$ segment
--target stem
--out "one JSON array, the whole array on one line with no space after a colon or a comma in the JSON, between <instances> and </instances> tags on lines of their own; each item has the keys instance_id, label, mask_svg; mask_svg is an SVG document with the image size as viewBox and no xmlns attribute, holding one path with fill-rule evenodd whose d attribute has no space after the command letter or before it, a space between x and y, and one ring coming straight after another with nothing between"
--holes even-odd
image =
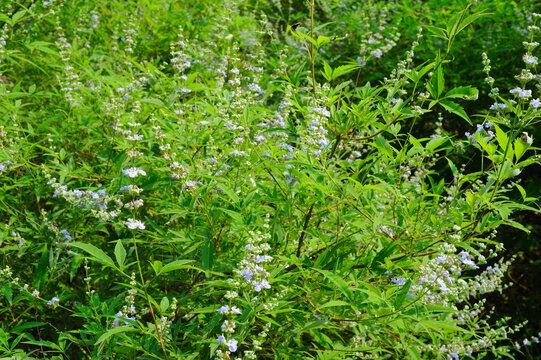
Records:
<instances>
[{"instance_id":1,"label":"stem","mask_svg":"<svg viewBox=\"0 0 541 360\"><path fill-rule=\"evenodd\" d=\"M150 299L146 287L142 271L138 254L137 242L134 233L133 237L133 241L136 258L141 282L143 290L145 294L154 324L155 325L160 345L164 354L165 359L167 360L167 353L165 349L164 343L160 333L159 329Z\"/></svg>"},{"instance_id":2,"label":"stem","mask_svg":"<svg viewBox=\"0 0 541 360\"><path fill-rule=\"evenodd\" d=\"M306 230L308 226L309 222L311 218L314 205L315 204L312 204L305 218L305 220L299 241L297 252L297 257L299 257L300 256L303 243L306 234Z\"/></svg>"}]
</instances>

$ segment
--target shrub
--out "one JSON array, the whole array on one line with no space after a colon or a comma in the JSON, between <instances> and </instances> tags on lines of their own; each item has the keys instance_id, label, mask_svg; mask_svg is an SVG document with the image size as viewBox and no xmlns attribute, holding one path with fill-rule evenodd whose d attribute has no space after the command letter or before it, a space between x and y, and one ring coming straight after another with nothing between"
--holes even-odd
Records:
<instances>
[{"instance_id":1,"label":"shrub","mask_svg":"<svg viewBox=\"0 0 541 360\"><path fill-rule=\"evenodd\" d=\"M516 210L536 211L537 200L519 184L522 170L540 162L529 129L538 123L540 105L536 53L541 14L531 12L525 43L524 66L514 82L497 83L485 52L473 66L486 80L491 107L473 114L464 104L477 101L480 92L462 73L448 70L456 60L454 43L478 20L490 24L489 1L469 5L447 1L449 15L431 3L318 3L302 4L251 1L193 2L78 2L7 3L2 5L0 114L2 119L0 156L2 239L0 348L3 356L52 358L317 359L448 359L514 356L539 341L536 336L519 333L525 324L512 325L485 306L487 294L506 290L505 272L513 259L502 257L503 246L494 236L502 225L530 231L511 217ZM344 36L362 18L366 33ZM438 49L426 36L427 31L442 39ZM386 75L370 74L384 59ZM317 21L340 19L336 30ZM400 57L390 70L390 53Z\"/></svg>"}]
</instances>

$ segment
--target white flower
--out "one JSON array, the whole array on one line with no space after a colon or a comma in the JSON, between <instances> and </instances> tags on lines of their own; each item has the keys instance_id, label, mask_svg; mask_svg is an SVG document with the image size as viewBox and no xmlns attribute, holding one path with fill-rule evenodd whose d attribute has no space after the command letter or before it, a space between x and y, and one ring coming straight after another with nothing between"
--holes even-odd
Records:
<instances>
[{"instance_id":1,"label":"white flower","mask_svg":"<svg viewBox=\"0 0 541 360\"><path fill-rule=\"evenodd\" d=\"M541 103L539 98L535 99L533 99L530 104L531 104L532 107L537 109L540 105L541 107Z\"/></svg>"},{"instance_id":2,"label":"white flower","mask_svg":"<svg viewBox=\"0 0 541 360\"><path fill-rule=\"evenodd\" d=\"M127 227L132 230L137 228L141 230L143 230L145 229L145 225L139 220L135 220L131 218L129 218L126 222Z\"/></svg>"},{"instance_id":3,"label":"white flower","mask_svg":"<svg viewBox=\"0 0 541 360\"><path fill-rule=\"evenodd\" d=\"M377 58L380 58L383 54L383 52L379 49L378 49L371 51L370 54Z\"/></svg>"},{"instance_id":4,"label":"white flower","mask_svg":"<svg viewBox=\"0 0 541 360\"><path fill-rule=\"evenodd\" d=\"M125 175L129 176L130 178L134 178L138 176L139 175L146 176L146 172L143 170L135 167L131 167L131 168L121 170L123 171L121 172Z\"/></svg>"},{"instance_id":5,"label":"white flower","mask_svg":"<svg viewBox=\"0 0 541 360\"><path fill-rule=\"evenodd\" d=\"M234 306L232 306L230 310L230 313L239 314L237 315L242 315L242 313L238 307Z\"/></svg>"},{"instance_id":6,"label":"white flower","mask_svg":"<svg viewBox=\"0 0 541 360\"><path fill-rule=\"evenodd\" d=\"M524 59L525 63L532 65L538 64L537 63L538 60L537 57L527 55L526 53L524 56Z\"/></svg>"}]
</instances>

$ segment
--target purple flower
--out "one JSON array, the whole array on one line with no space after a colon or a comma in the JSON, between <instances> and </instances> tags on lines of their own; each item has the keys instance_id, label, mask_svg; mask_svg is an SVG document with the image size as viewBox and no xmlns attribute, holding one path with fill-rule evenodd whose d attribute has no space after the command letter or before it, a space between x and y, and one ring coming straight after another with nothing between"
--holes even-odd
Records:
<instances>
[{"instance_id":1,"label":"purple flower","mask_svg":"<svg viewBox=\"0 0 541 360\"><path fill-rule=\"evenodd\" d=\"M222 313L220 312L224 312L227 313L229 309L229 306L227 305L225 305L221 307L216 310L216 311Z\"/></svg>"},{"instance_id":2,"label":"purple flower","mask_svg":"<svg viewBox=\"0 0 541 360\"><path fill-rule=\"evenodd\" d=\"M229 347L229 351L231 352L235 352L237 351L237 347L238 343L237 340L233 339L231 339L225 344Z\"/></svg>"},{"instance_id":3,"label":"purple flower","mask_svg":"<svg viewBox=\"0 0 541 360\"><path fill-rule=\"evenodd\" d=\"M241 272L240 276L242 276L248 281L250 281L253 275L253 273L250 269L246 268Z\"/></svg>"},{"instance_id":4,"label":"purple flower","mask_svg":"<svg viewBox=\"0 0 541 360\"><path fill-rule=\"evenodd\" d=\"M254 289L256 292L260 292L263 288L270 289L271 287L268 281L264 279L260 282L254 282Z\"/></svg>"},{"instance_id":5,"label":"purple flower","mask_svg":"<svg viewBox=\"0 0 541 360\"><path fill-rule=\"evenodd\" d=\"M447 256L443 255L439 256L441 257L436 258L436 261L439 263L443 263L447 258Z\"/></svg>"},{"instance_id":6,"label":"purple flower","mask_svg":"<svg viewBox=\"0 0 541 360\"><path fill-rule=\"evenodd\" d=\"M59 303L59 299L58 297L54 297L46 303L48 304L47 305L51 306L55 306Z\"/></svg>"}]
</instances>

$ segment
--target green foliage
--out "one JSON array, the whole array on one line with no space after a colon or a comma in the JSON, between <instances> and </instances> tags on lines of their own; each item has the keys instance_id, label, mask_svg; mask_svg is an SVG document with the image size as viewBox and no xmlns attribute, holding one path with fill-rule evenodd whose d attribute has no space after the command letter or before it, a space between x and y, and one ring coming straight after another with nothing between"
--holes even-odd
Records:
<instances>
[{"instance_id":1,"label":"green foliage","mask_svg":"<svg viewBox=\"0 0 541 360\"><path fill-rule=\"evenodd\" d=\"M0 4L0 357L17 359L472 359L514 357L523 351L533 359L537 337L524 324L488 314L485 300L510 286L504 275L514 258L505 255L495 232L504 225L529 233L530 227L513 216L538 211L538 195L529 183L520 185L522 173L540 165L532 133L541 116L536 42L540 20L533 3L497 1L10 1ZM526 51L504 61L523 60L526 66L491 70L490 56L505 46ZM490 35L499 47L489 48L484 37Z\"/></svg>"}]
</instances>

